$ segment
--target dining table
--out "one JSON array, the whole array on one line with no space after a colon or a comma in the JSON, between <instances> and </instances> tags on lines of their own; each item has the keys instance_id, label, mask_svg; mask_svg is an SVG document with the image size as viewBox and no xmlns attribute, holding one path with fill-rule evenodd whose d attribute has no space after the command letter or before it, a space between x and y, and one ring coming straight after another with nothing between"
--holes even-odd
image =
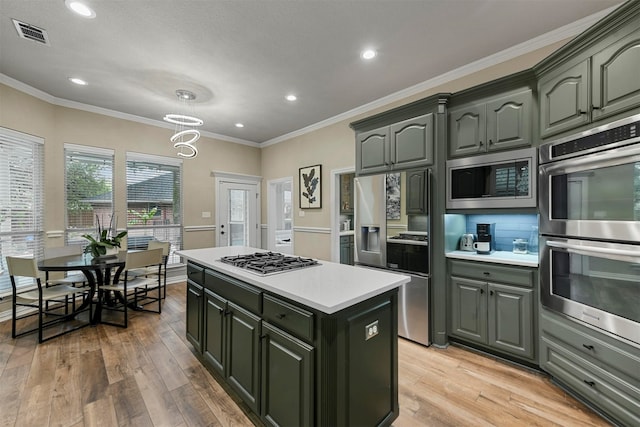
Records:
<instances>
[{"instance_id":1,"label":"dining table","mask_svg":"<svg viewBox=\"0 0 640 427\"><path fill-rule=\"evenodd\" d=\"M84 275L88 286L90 290L89 295L75 311L76 313L81 311L87 307L92 301L96 300L96 308L93 313L90 320L92 324L99 324L101 318L102 304L112 302L112 298L107 295L100 292L99 288L113 283L117 283L122 272L125 266L127 251L125 250L118 253L119 254L95 258L90 254L81 254L49 258L42 260L38 262L38 270L46 272L58 272L81 271ZM97 291L98 298L94 299ZM115 296L120 299L122 298L116 294Z\"/></svg>"}]
</instances>

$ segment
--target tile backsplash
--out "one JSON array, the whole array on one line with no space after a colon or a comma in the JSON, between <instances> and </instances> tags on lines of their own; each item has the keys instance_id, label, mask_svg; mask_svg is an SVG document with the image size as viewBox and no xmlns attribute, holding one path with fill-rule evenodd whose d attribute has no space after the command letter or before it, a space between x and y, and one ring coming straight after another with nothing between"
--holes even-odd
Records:
<instances>
[{"instance_id":1,"label":"tile backsplash","mask_svg":"<svg viewBox=\"0 0 640 427\"><path fill-rule=\"evenodd\" d=\"M476 234L476 225L479 223L495 223L495 234L496 250L501 251L513 251L513 239L521 238L528 241L533 227L538 227L538 214L493 214L489 215L481 214L474 214L472 215L466 215L466 232Z\"/></svg>"}]
</instances>

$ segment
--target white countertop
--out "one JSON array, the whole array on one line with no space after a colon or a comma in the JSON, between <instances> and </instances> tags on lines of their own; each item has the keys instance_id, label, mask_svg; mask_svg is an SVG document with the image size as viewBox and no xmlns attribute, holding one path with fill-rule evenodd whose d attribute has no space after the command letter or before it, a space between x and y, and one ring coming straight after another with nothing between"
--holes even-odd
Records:
<instances>
[{"instance_id":1,"label":"white countertop","mask_svg":"<svg viewBox=\"0 0 640 427\"><path fill-rule=\"evenodd\" d=\"M178 255L199 264L246 282L262 289L287 298L325 313L331 314L398 287L410 280L409 276L383 271L367 269L320 260L319 265L266 276L255 274L241 268L220 262L219 259L224 256L241 255L265 251L261 249L234 246L230 247L209 248L177 251Z\"/></svg>"},{"instance_id":2,"label":"white countertop","mask_svg":"<svg viewBox=\"0 0 640 427\"><path fill-rule=\"evenodd\" d=\"M475 252L455 250L445 254L447 258L451 258L476 261L495 263L533 267L538 267L539 263L538 256L537 254L518 254L507 251L495 251L490 254L478 254Z\"/></svg>"}]
</instances>

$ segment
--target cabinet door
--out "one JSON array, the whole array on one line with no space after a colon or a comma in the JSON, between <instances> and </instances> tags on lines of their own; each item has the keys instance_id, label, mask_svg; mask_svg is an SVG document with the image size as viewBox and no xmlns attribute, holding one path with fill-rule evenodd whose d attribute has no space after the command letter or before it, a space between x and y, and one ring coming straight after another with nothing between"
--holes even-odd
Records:
<instances>
[{"instance_id":1,"label":"cabinet door","mask_svg":"<svg viewBox=\"0 0 640 427\"><path fill-rule=\"evenodd\" d=\"M357 170L361 173L369 173L386 171L390 166L390 154L389 131L389 127L386 127L374 130L357 134L356 141L356 154Z\"/></svg>"},{"instance_id":2,"label":"cabinet door","mask_svg":"<svg viewBox=\"0 0 640 427\"><path fill-rule=\"evenodd\" d=\"M187 285L186 312L187 310L186 323L186 336L188 340L198 352L202 351L203 306L203 287L188 279Z\"/></svg>"},{"instance_id":3,"label":"cabinet door","mask_svg":"<svg viewBox=\"0 0 640 427\"><path fill-rule=\"evenodd\" d=\"M203 353L205 361L214 369L224 376L225 356L224 352L226 335L225 330L225 317L226 301L207 289L205 289L204 310L204 326Z\"/></svg>"},{"instance_id":4,"label":"cabinet door","mask_svg":"<svg viewBox=\"0 0 640 427\"><path fill-rule=\"evenodd\" d=\"M532 133L531 129L532 117L532 94L530 90L526 90L518 93L507 95L503 97L489 101L486 105L487 123L487 151L511 149L524 146L530 146L532 142Z\"/></svg>"},{"instance_id":5,"label":"cabinet door","mask_svg":"<svg viewBox=\"0 0 640 427\"><path fill-rule=\"evenodd\" d=\"M340 263L343 264L348 264L349 262L349 247L350 249L349 240L349 236L341 236L340 239Z\"/></svg>"},{"instance_id":6,"label":"cabinet door","mask_svg":"<svg viewBox=\"0 0 640 427\"><path fill-rule=\"evenodd\" d=\"M488 304L489 345L512 354L532 359L534 358L533 331L533 290L491 283L488 287L489 291Z\"/></svg>"},{"instance_id":7,"label":"cabinet door","mask_svg":"<svg viewBox=\"0 0 640 427\"><path fill-rule=\"evenodd\" d=\"M407 187L406 198L406 210L407 214L422 214L427 213L427 208L426 203L427 199L426 188L426 171L412 171L406 173L406 183Z\"/></svg>"},{"instance_id":8,"label":"cabinet door","mask_svg":"<svg viewBox=\"0 0 640 427\"><path fill-rule=\"evenodd\" d=\"M632 108L640 104L640 31L637 31L620 40L593 56L592 60L593 78L592 90L593 104L593 120L603 118Z\"/></svg>"},{"instance_id":9,"label":"cabinet door","mask_svg":"<svg viewBox=\"0 0 640 427\"><path fill-rule=\"evenodd\" d=\"M259 390L260 346L260 318L230 302L227 302L226 320L228 324L226 331L228 337L226 341L227 347L226 361L227 365L227 378L230 385L242 398L254 412L259 412L258 403Z\"/></svg>"},{"instance_id":10,"label":"cabinet door","mask_svg":"<svg viewBox=\"0 0 640 427\"><path fill-rule=\"evenodd\" d=\"M451 280L451 333L462 338L485 344L487 343L487 298L486 294L487 284L483 282L454 277L452 275Z\"/></svg>"},{"instance_id":11,"label":"cabinet door","mask_svg":"<svg viewBox=\"0 0 640 427\"><path fill-rule=\"evenodd\" d=\"M433 113L400 122L391 126L391 161L395 168L406 168L423 166L433 164L433 152L434 136Z\"/></svg>"},{"instance_id":12,"label":"cabinet door","mask_svg":"<svg viewBox=\"0 0 640 427\"><path fill-rule=\"evenodd\" d=\"M313 393L314 385L313 376L314 368L313 347L297 339L266 322L263 322L262 373L261 385L262 389L261 415L267 425L278 426L308 426L313 425L313 410L314 404Z\"/></svg>"},{"instance_id":13,"label":"cabinet door","mask_svg":"<svg viewBox=\"0 0 640 427\"><path fill-rule=\"evenodd\" d=\"M449 117L450 128L449 137L449 156L451 157L471 155L485 152L486 136L485 103L471 104L450 110Z\"/></svg>"},{"instance_id":14,"label":"cabinet door","mask_svg":"<svg viewBox=\"0 0 640 427\"><path fill-rule=\"evenodd\" d=\"M348 260L347 264L352 265L354 265L355 261L355 253L354 236L349 236L349 243L348 256Z\"/></svg>"},{"instance_id":15,"label":"cabinet door","mask_svg":"<svg viewBox=\"0 0 640 427\"><path fill-rule=\"evenodd\" d=\"M561 73L541 79L539 83L539 92L540 114L541 137L545 137L581 126L590 122L589 109L590 102L589 95L589 60L585 60Z\"/></svg>"}]
</instances>

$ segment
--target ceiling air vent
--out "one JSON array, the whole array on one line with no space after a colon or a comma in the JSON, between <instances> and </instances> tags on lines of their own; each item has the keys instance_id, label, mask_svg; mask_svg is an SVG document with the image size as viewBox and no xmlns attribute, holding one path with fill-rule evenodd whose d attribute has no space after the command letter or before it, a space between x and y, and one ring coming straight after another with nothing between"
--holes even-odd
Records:
<instances>
[{"instance_id":1,"label":"ceiling air vent","mask_svg":"<svg viewBox=\"0 0 640 427\"><path fill-rule=\"evenodd\" d=\"M42 29L20 21L13 19L12 20L18 33L21 38L27 39L43 44L50 46L49 40L46 31Z\"/></svg>"}]
</instances>

